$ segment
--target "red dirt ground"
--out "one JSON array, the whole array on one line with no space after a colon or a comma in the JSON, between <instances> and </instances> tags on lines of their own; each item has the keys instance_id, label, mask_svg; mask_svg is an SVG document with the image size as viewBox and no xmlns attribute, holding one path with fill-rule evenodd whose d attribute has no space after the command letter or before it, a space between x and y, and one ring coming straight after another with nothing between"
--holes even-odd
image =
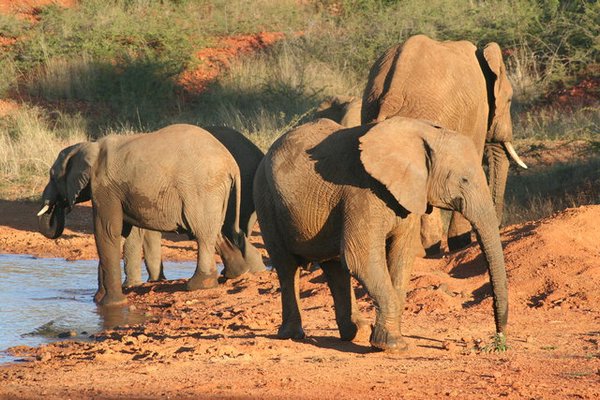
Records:
<instances>
[{"instance_id":1,"label":"red dirt ground","mask_svg":"<svg viewBox=\"0 0 600 400\"><path fill-rule=\"evenodd\" d=\"M509 352L496 354L481 350L493 332L491 301L482 255L476 246L438 259L420 259L416 262L404 319L404 332L410 343L409 351L395 355L372 351L364 337L353 343L338 340L331 297L319 270L301 273L302 305L307 338L299 341L279 340L274 337L281 317L277 278L272 271L227 282L215 289L193 292L181 291L183 280L148 284L128 293L129 304L149 316L144 324L121 327L101 333L91 342L64 341L35 348L13 347L13 353L29 361L0 367L0 398L210 398L292 398L315 399L360 398L426 398L457 397L469 399L492 398L597 399L600 395L600 229L600 205L567 210L547 219L504 228L502 237L510 286ZM5 201L0 202L0 253L23 253L72 259L96 258L91 228L91 207L80 206L69 216L64 237L54 242L36 233L35 213L37 204ZM165 258L173 260L195 260L194 243L171 237L163 243ZM362 288L356 289L363 312L373 320L374 308ZM260 235L255 233L252 240L260 247Z\"/></svg>"},{"instance_id":2,"label":"red dirt ground","mask_svg":"<svg viewBox=\"0 0 600 400\"><path fill-rule=\"evenodd\" d=\"M38 20L37 13L38 15L40 7L51 4L55 4L62 7L72 7L78 2L75 0L0 0L0 13L9 14L14 14L19 18L35 22Z\"/></svg>"}]
</instances>

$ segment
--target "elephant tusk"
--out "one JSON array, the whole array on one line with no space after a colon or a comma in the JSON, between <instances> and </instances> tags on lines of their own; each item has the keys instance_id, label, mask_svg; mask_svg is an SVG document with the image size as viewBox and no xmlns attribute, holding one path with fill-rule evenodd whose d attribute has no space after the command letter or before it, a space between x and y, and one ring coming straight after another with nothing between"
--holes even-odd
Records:
<instances>
[{"instance_id":1,"label":"elephant tusk","mask_svg":"<svg viewBox=\"0 0 600 400\"><path fill-rule=\"evenodd\" d=\"M42 216L44 214L49 210L50 206L47 204L42 207L42 208L37 214L38 217Z\"/></svg>"},{"instance_id":2,"label":"elephant tusk","mask_svg":"<svg viewBox=\"0 0 600 400\"><path fill-rule=\"evenodd\" d=\"M507 151L516 163L520 166L525 169L529 168L528 167L519 157L511 143L512 142L503 142L504 145Z\"/></svg>"}]
</instances>

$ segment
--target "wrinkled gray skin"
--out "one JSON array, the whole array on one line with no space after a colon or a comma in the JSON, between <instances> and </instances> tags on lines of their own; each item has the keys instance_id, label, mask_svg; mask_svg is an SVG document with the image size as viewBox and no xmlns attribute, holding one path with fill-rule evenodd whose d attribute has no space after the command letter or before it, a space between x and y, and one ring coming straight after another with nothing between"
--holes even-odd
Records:
<instances>
[{"instance_id":1,"label":"wrinkled gray skin","mask_svg":"<svg viewBox=\"0 0 600 400\"><path fill-rule=\"evenodd\" d=\"M393 116L402 116L428 120L469 137L475 145L479 156L478 166L484 153L489 167L489 183L496 210L497 219L501 223L505 188L509 164L505 147L513 138L510 110L512 88L507 76L500 48L496 43L490 43L481 50L468 41L439 42L422 35L410 37L404 44L396 45L386 51L372 66L363 96L362 109L362 124L381 121ZM448 245L452 251L471 243L471 225L454 211L448 232ZM423 238L425 247L435 250L441 239L441 223L438 210L429 218L425 218Z\"/></svg>"},{"instance_id":2,"label":"wrinkled gray skin","mask_svg":"<svg viewBox=\"0 0 600 400\"><path fill-rule=\"evenodd\" d=\"M264 155L262 151L241 133L231 128L211 126L203 128L213 135L220 143L224 145L234 158L240 170L241 182L240 227L244 234L249 237L256 222L256 216L252 193L252 185L256 169ZM131 233L124 242L123 251L126 278L123 287L129 287L138 285L142 283L141 272L141 258L143 249L145 263L148 273L148 281L156 281L165 279L163 264L161 258L161 233L144 229L133 227ZM247 248L246 260L249 267L249 271L253 273L264 271L265 267L260 253L252 246Z\"/></svg>"},{"instance_id":3,"label":"wrinkled gray skin","mask_svg":"<svg viewBox=\"0 0 600 400\"><path fill-rule=\"evenodd\" d=\"M407 348L401 333L401 320L411 268L415 257L415 244L419 239L420 216L433 206L461 212L474 226L480 238L481 247L488 262L494 298L494 312L497 332L505 334L508 311L506 272L494 207L482 167L477 165L479 155L470 139L422 121L400 117L395 117L382 122L346 129L331 120L321 119L301 126L280 137L272 146L259 166L254 183L254 199L264 241L278 275L281 288L283 321L277 334L281 338L304 338L299 305L298 275L300 267L314 261L320 262L333 296L338 327L342 340L352 340L358 331L369 327L358 312L350 284L350 275L358 279L376 303L377 315L370 341L375 348L396 351Z\"/></svg>"},{"instance_id":4,"label":"wrinkled gray skin","mask_svg":"<svg viewBox=\"0 0 600 400\"><path fill-rule=\"evenodd\" d=\"M93 208L94 234L99 257L98 290L94 298L100 305L116 305L126 303L121 287L120 255L121 237L129 234L132 226L161 231L186 232L198 242L198 258L196 271L186 286L190 290L214 287L218 284L216 267L213 255L216 248L224 261L225 267L231 275L240 275L249 269L245 257L251 244L239 226L241 180L238 165L225 147L208 132L195 126L179 124L167 127L153 133L123 136L112 135L93 142L84 142L68 147L60 152L50 171L50 178L42 197L44 205L39 216L39 230L49 238L60 237L64 224L64 215L77 203L91 199Z\"/></svg>"},{"instance_id":5,"label":"wrinkled gray skin","mask_svg":"<svg viewBox=\"0 0 600 400\"><path fill-rule=\"evenodd\" d=\"M315 114L315 119L322 118L328 118L348 128L361 125L361 111L362 99L349 96L337 95L327 99L320 104Z\"/></svg>"}]
</instances>

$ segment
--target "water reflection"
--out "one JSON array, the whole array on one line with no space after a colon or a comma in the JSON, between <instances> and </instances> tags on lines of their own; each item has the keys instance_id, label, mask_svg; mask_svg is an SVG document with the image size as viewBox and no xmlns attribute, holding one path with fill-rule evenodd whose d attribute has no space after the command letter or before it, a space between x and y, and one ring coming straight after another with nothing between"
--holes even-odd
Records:
<instances>
[{"instance_id":1,"label":"water reflection","mask_svg":"<svg viewBox=\"0 0 600 400\"><path fill-rule=\"evenodd\" d=\"M98 307L92 302L97 283L97 260L71 262L63 259L37 258L33 256L0 254L0 351L13 346L21 345L36 346L42 343L59 339L59 336L80 340L87 340L90 335L101 330L118 326L142 323L145 317L143 312L129 307ZM188 278L194 273L195 262L165 263L165 270L169 279ZM8 357L0 353L0 362L7 361Z\"/></svg>"},{"instance_id":2,"label":"water reflection","mask_svg":"<svg viewBox=\"0 0 600 400\"><path fill-rule=\"evenodd\" d=\"M119 326L140 324L145 321L146 317L143 313L136 309L132 309L128 306L124 306L122 307L97 307L95 311L97 314L101 323L102 329L111 329Z\"/></svg>"}]
</instances>

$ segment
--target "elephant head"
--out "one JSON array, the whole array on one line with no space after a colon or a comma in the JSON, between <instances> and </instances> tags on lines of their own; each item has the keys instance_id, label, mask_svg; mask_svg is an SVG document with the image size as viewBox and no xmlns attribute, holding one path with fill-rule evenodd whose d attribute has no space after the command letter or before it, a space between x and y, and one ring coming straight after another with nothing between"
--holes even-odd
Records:
<instances>
[{"instance_id":1,"label":"elephant head","mask_svg":"<svg viewBox=\"0 0 600 400\"><path fill-rule=\"evenodd\" d=\"M315 114L315 118L328 118L346 127L353 127L361 124L361 111L362 99L349 96L343 96L339 95L328 98L319 105Z\"/></svg>"},{"instance_id":2,"label":"elephant head","mask_svg":"<svg viewBox=\"0 0 600 400\"><path fill-rule=\"evenodd\" d=\"M400 205L412 213L423 214L431 206L458 211L471 223L478 235L483 252L488 262L488 269L493 291L496 328L499 333L505 333L508 310L508 302L506 274L495 209L487 183L483 169L478 166L478 154L471 139L459 134L423 122L401 117L394 117L375 125L364 135L360 138L360 159L367 173L384 185Z\"/></svg>"},{"instance_id":3,"label":"elephant head","mask_svg":"<svg viewBox=\"0 0 600 400\"><path fill-rule=\"evenodd\" d=\"M65 221L65 215L70 211L74 204L86 201L91 199L90 178L92 174L92 169L97 159L99 151L98 144L91 142L83 142L66 148L61 151L50 170L50 179L44 190L42 197L43 204L38 214L39 231L45 236L52 239L58 238L63 232Z\"/></svg>"},{"instance_id":4,"label":"elephant head","mask_svg":"<svg viewBox=\"0 0 600 400\"><path fill-rule=\"evenodd\" d=\"M499 223L502 219L503 202L509 164L507 153L523 168L527 168L512 146L513 135L510 109L513 92L512 87L507 77L505 65L503 61L500 46L496 43L492 42L476 53L480 66L485 77L487 88L489 110L488 121L488 130L486 138L485 155L489 168L489 184L496 207Z\"/></svg>"}]
</instances>

